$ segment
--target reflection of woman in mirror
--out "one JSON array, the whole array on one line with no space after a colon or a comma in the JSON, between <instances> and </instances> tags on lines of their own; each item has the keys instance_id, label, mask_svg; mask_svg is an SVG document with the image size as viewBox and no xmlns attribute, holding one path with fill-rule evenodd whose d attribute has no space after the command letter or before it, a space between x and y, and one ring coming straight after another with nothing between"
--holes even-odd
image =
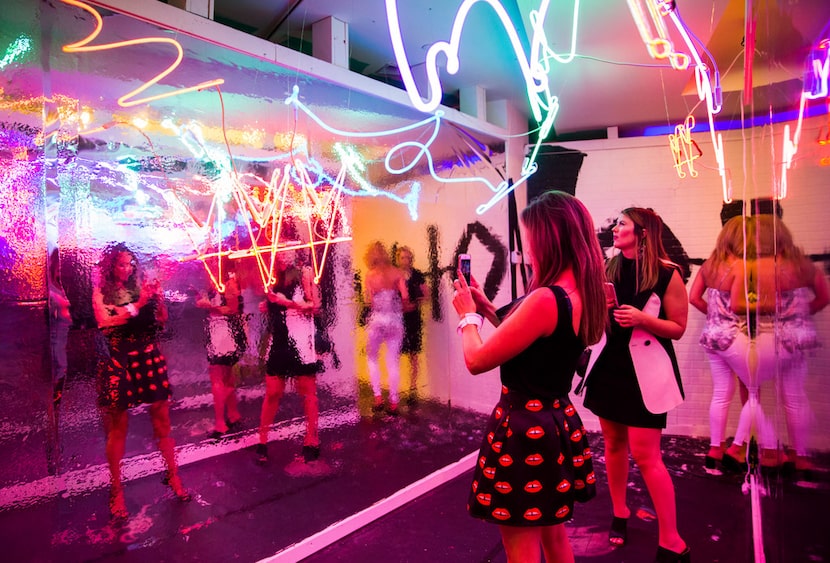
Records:
<instances>
[{"instance_id":1,"label":"reflection of woman in mirror","mask_svg":"<svg viewBox=\"0 0 830 563\"><path fill-rule=\"evenodd\" d=\"M807 447L811 410L805 387L807 374L806 351L818 346L816 329L811 317L825 307L830 299L827 282L823 274L797 247L789 230L783 222L771 215L760 215L750 219L750 248L755 250L755 255L748 254L746 278L740 277L733 286L732 298L736 312L749 315L749 331L754 337L754 352L750 357L749 387L751 395L764 381L774 378L777 368L780 375L780 397L783 404L788 427L791 451L788 461L794 465L796 470L809 474L813 467L808 455ZM774 437L759 436L762 466L775 467L784 461L775 448ZM748 432L752 413L771 431L771 422L763 420L763 412L758 404L753 411L742 413L742 422Z\"/></svg>"},{"instance_id":2,"label":"reflection of woman in mirror","mask_svg":"<svg viewBox=\"0 0 830 563\"><path fill-rule=\"evenodd\" d=\"M262 406L259 430L259 442L256 448L256 454L260 464L268 460L267 445L269 429L278 410L280 400L284 394L287 379L294 379L296 389L302 398L306 424L306 431L302 450L305 461L309 462L318 459L320 452L320 442L318 432L319 411L316 376L323 371L323 364L317 356L315 346L315 328L313 316L320 309L321 303L318 287L314 284L312 268L302 264L295 251L278 252L276 259L275 282L260 305L261 312L267 313L271 336L271 344L266 366L266 391Z\"/></svg>"},{"instance_id":3,"label":"reflection of woman in mirror","mask_svg":"<svg viewBox=\"0 0 830 563\"><path fill-rule=\"evenodd\" d=\"M49 255L48 264L48 305L53 365L53 401L56 407L60 402L67 368L67 360L66 347L69 327L71 323L70 304L63 287L60 274L60 260L59 251L56 247Z\"/></svg>"},{"instance_id":4,"label":"reflection of woman in mirror","mask_svg":"<svg viewBox=\"0 0 830 563\"><path fill-rule=\"evenodd\" d=\"M662 383L667 377L682 399L682 388L672 341L680 338L685 331L688 312L687 293L678 268L670 262L662 243L663 220L650 209L633 207L623 210L613 230L614 247L621 251L608 262L606 272L609 281L614 283L619 307L609 299L608 305L611 310L611 328L606 343L589 374L584 404L599 417L605 446L607 477L613 508L613 517L609 538L611 545L624 546L627 539L627 522L631 512L626 501L629 467L629 450L640 470L653 503L658 522L658 541L657 562L690 561L690 551L677 529L675 494L672 480L662 460L661 435L667 421L666 411L653 405L654 413L647 408L641 380L660 376ZM666 369L655 366L635 368L636 358L629 345L635 344L635 330L647 332L654 344L664 351ZM655 309L652 314L643 309Z\"/></svg>"},{"instance_id":5,"label":"reflection of woman in mirror","mask_svg":"<svg viewBox=\"0 0 830 563\"><path fill-rule=\"evenodd\" d=\"M522 212L520 225L533 275L525 296L497 311L472 279L469 287L459 270L452 304L462 319L458 325L466 366L473 375L499 367L503 391L485 430L468 504L470 515L498 525L509 561L540 561L542 550L546 561L569 562L575 561L564 523L572 518L574 501L586 502L596 495L592 458L583 424L568 396L576 367L586 347L599 341L608 320L603 291L603 258L589 213L580 201L566 193L553 191L540 196ZM497 327L485 341L481 336L482 315Z\"/></svg>"},{"instance_id":6,"label":"reflection of woman in mirror","mask_svg":"<svg viewBox=\"0 0 830 563\"><path fill-rule=\"evenodd\" d=\"M417 403L419 368L419 355L422 349L423 331L423 322L421 310L421 304L425 301L428 291L424 274L419 270L413 267L414 256L412 250L406 246L402 246L397 249L396 261L399 268L403 271L409 296L409 300L403 303L403 312L404 334L400 353L408 356L410 367L410 394L408 400L409 404Z\"/></svg>"},{"instance_id":7,"label":"reflection of woman in mirror","mask_svg":"<svg viewBox=\"0 0 830 563\"><path fill-rule=\"evenodd\" d=\"M403 322L403 304L409 300L404 272L393 265L385 246L378 240L369 245L364 258L368 270L365 277L364 300L369 309L369 314L366 327L367 337L366 351L370 383L373 391L373 410L378 411L383 410L383 402L380 379L379 351L385 342L387 352L386 361L389 384L389 405L387 410L391 414L397 414L399 397L400 353L404 333Z\"/></svg>"},{"instance_id":8,"label":"reflection of woman in mirror","mask_svg":"<svg viewBox=\"0 0 830 563\"><path fill-rule=\"evenodd\" d=\"M236 393L236 385L233 367L241 358L247 347L243 316L243 299L235 272L235 262L226 259L222 264L222 282L225 291L221 293L213 288L206 294L196 301L196 307L207 309L208 313L206 320L208 368L214 402L215 423L209 438L218 439L225 433L238 429L241 420Z\"/></svg>"},{"instance_id":9,"label":"reflection of woman in mirror","mask_svg":"<svg viewBox=\"0 0 830 563\"><path fill-rule=\"evenodd\" d=\"M712 395L709 412L710 424L710 446L705 458L706 471L716 472L718 463L723 461L726 448L726 431L729 408L736 388L735 366L745 361L745 356L733 344L739 332L745 329L745 322L732 310L730 295L735 277L743 275L744 235L744 217L739 215L732 218L725 223L717 238L716 245L712 253L702 266L693 282L689 292L689 302L707 316L699 342L706 351L712 379ZM740 382L742 404L748 399L745 385ZM746 437L737 437L742 442Z\"/></svg>"},{"instance_id":10,"label":"reflection of woman in mirror","mask_svg":"<svg viewBox=\"0 0 830 563\"><path fill-rule=\"evenodd\" d=\"M129 409L140 404L148 404L154 434L167 468L165 480L180 500L187 501L191 497L181 483L175 458L175 444L170 434L169 399L171 395L166 362L159 348L157 334L161 325L168 319L158 279L142 283L137 258L125 244L119 243L106 248L99 263L100 277L93 291L93 308L98 325L107 339L110 356L99 376L99 398L106 436L106 453L111 475L110 511L113 517L121 519L128 516L122 488L120 464L125 452Z\"/></svg>"}]
</instances>

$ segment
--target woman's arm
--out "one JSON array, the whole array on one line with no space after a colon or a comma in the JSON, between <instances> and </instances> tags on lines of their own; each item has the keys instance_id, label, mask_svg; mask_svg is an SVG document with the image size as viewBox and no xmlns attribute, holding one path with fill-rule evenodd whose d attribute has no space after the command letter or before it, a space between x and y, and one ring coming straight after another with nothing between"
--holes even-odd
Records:
<instances>
[{"instance_id":1,"label":"woman's arm","mask_svg":"<svg viewBox=\"0 0 830 563\"><path fill-rule=\"evenodd\" d=\"M312 268L306 267L303 270L303 275L302 279L305 304L300 306L299 308L311 312L319 311L322 305L321 302L321 297L318 285L314 283Z\"/></svg>"},{"instance_id":2,"label":"woman's arm","mask_svg":"<svg viewBox=\"0 0 830 563\"><path fill-rule=\"evenodd\" d=\"M476 307L476 312L480 314L494 326L498 327L502 321L496 314L497 310L495 306L486 296L479 286L475 279L471 274L471 284L469 287L472 297ZM461 276L460 272L458 275Z\"/></svg>"},{"instance_id":3,"label":"woman's arm","mask_svg":"<svg viewBox=\"0 0 830 563\"><path fill-rule=\"evenodd\" d=\"M106 328L123 325L131 318L131 311L126 307L105 304L100 288L96 286L93 291L93 311L99 328Z\"/></svg>"},{"instance_id":4,"label":"woman's arm","mask_svg":"<svg viewBox=\"0 0 830 563\"><path fill-rule=\"evenodd\" d=\"M820 268L814 267L815 271L811 285L815 297L810 303L810 313L815 314L825 308L830 302L830 292L826 278Z\"/></svg>"},{"instance_id":5,"label":"woman's arm","mask_svg":"<svg viewBox=\"0 0 830 563\"><path fill-rule=\"evenodd\" d=\"M164 298L163 292L158 281L155 281L142 288L138 303L141 302L142 306L151 300L155 300L155 318L157 322L163 324L167 322L169 317L168 310Z\"/></svg>"},{"instance_id":6,"label":"woman's arm","mask_svg":"<svg viewBox=\"0 0 830 563\"><path fill-rule=\"evenodd\" d=\"M495 368L518 355L539 338L552 334L558 322L558 309L555 296L549 288L540 288L530 293L504 321L487 340L483 341L478 330L470 325L466 326L462 331L462 341L465 363L471 374L475 375ZM461 293L453 301L457 311L461 314L472 311L475 306L467 291L466 303L455 304Z\"/></svg>"},{"instance_id":7,"label":"woman's arm","mask_svg":"<svg viewBox=\"0 0 830 563\"><path fill-rule=\"evenodd\" d=\"M410 302L410 297L407 285L405 276L403 271L398 270L398 275L396 285L402 299L402 302L405 304Z\"/></svg>"},{"instance_id":8,"label":"woman's arm","mask_svg":"<svg viewBox=\"0 0 830 563\"><path fill-rule=\"evenodd\" d=\"M705 315L708 313L708 302L702 298L707 288L707 284L705 278L706 263L705 262L695 277L689 291L689 303Z\"/></svg>"},{"instance_id":9,"label":"woman's arm","mask_svg":"<svg viewBox=\"0 0 830 563\"><path fill-rule=\"evenodd\" d=\"M662 319L644 312L630 305L623 305L619 308L614 310L613 314L618 324L624 327L640 327L659 337L677 340L685 333L688 315L688 299L685 287L678 272L674 270L663 299L662 306L667 318Z\"/></svg>"}]
</instances>

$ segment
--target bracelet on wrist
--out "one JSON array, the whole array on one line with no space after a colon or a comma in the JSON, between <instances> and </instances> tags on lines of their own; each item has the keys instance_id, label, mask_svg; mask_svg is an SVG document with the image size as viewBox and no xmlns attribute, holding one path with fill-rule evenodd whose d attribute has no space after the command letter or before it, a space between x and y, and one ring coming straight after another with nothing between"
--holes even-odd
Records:
<instances>
[{"instance_id":1,"label":"bracelet on wrist","mask_svg":"<svg viewBox=\"0 0 830 563\"><path fill-rule=\"evenodd\" d=\"M457 333L460 335L462 332L463 328L469 325L474 325L479 331L483 324L483 317L477 313L465 313L461 318L458 324L457 329Z\"/></svg>"}]
</instances>

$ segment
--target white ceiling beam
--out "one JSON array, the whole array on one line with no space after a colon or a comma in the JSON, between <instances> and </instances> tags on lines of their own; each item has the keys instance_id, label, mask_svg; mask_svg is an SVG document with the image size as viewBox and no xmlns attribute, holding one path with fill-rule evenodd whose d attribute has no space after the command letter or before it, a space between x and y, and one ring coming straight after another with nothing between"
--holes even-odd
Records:
<instances>
[{"instance_id":1,"label":"white ceiling beam","mask_svg":"<svg viewBox=\"0 0 830 563\"><path fill-rule=\"evenodd\" d=\"M304 54L270 42L155 0L88 0L88 3L130 16L149 23L184 34L315 77L341 85L346 89L360 91L408 107L412 107L406 92L395 87ZM451 108L439 106L446 119L458 125L481 133L503 138L508 134L504 129Z\"/></svg>"}]
</instances>

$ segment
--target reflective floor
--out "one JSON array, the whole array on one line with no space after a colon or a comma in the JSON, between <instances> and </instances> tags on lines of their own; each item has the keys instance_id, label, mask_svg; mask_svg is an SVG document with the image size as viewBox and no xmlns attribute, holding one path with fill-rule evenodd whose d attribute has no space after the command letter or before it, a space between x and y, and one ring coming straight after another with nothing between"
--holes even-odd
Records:
<instances>
[{"instance_id":1,"label":"reflective floor","mask_svg":"<svg viewBox=\"0 0 830 563\"><path fill-rule=\"evenodd\" d=\"M481 437L482 415L427 402L404 408L398 417L372 413L361 404L347 417L342 412L322 428L323 451L320 459L306 464L300 455L300 408L287 402L284 416L274 425L267 464L257 465L253 451L256 438L252 427L221 440L189 444L179 454L185 461L180 474L195 498L187 504L176 500L155 471L127 482L125 489L130 518L121 525L109 522L106 486L91 487L0 512L0 544L5 561L259 561L369 506L477 449ZM465 506L471 471L462 474L305 559L310 562L345 561L477 562L506 560L496 527L467 517ZM753 562L750 497L742 492L742 475L707 475L701 467L706 444L700 439L665 437L664 448L677 493L680 531L692 548L694 562ZM762 500L766 556L768 562L830 561L829 523L830 483L822 471L812 483L799 482L791 477L773 477ZM652 562L657 543L657 528L650 502L637 469L630 472L630 503L633 513L626 548L611 549L606 539L611 510L604 473L601 436L591 435L598 475L598 498L576 507L574 520L568 525L577 562Z\"/></svg>"}]
</instances>

